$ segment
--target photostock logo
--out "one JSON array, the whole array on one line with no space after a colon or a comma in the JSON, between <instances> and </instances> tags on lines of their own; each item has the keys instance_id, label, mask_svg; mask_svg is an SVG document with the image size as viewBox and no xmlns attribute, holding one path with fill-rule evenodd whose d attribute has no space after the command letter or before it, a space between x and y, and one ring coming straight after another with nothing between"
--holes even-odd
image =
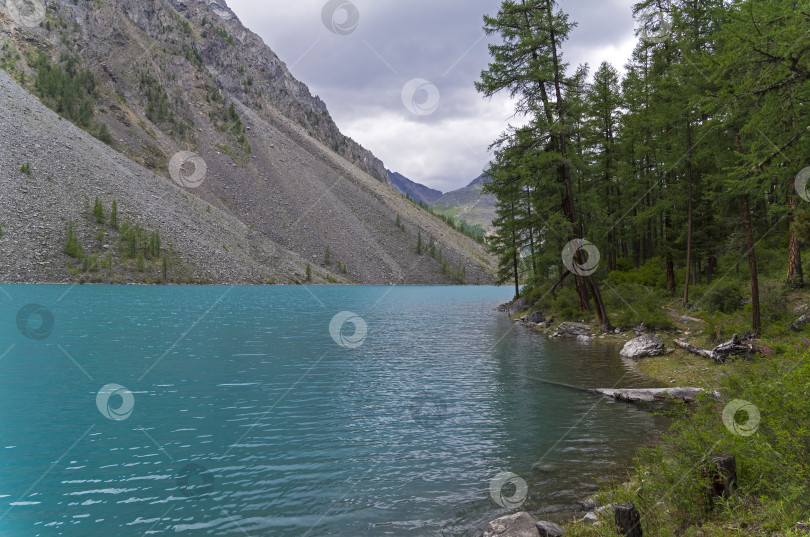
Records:
<instances>
[{"instance_id":1,"label":"photostock logo","mask_svg":"<svg viewBox=\"0 0 810 537\"><path fill-rule=\"evenodd\" d=\"M135 402L133 393L123 386L116 384L109 384L101 388L97 395L96 402L98 408L102 415L111 420L116 421L123 421L130 417L133 411ZM116 407L111 399L115 398L120 399L120 404Z\"/></svg>"},{"instance_id":2,"label":"photostock logo","mask_svg":"<svg viewBox=\"0 0 810 537\"><path fill-rule=\"evenodd\" d=\"M46 11L46 6L44 0L6 0L6 4L7 10L11 18L17 23L28 28L33 28L38 26L45 19Z\"/></svg>"},{"instance_id":3,"label":"photostock logo","mask_svg":"<svg viewBox=\"0 0 810 537\"><path fill-rule=\"evenodd\" d=\"M214 476L208 469L199 464L192 463L183 467L178 474L176 478L176 482L182 493L189 498L194 498L203 496L213 491L214 485Z\"/></svg>"},{"instance_id":4,"label":"photostock logo","mask_svg":"<svg viewBox=\"0 0 810 537\"><path fill-rule=\"evenodd\" d=\"M595 245L584 239L575 239L568 243L564 248L562 254L562 260L566 268L572 273L578 276L589 276L597 271L600 261L600 253L598 249ZM581 262L577 260L578 252L580 255L579 259L585 259Z\"/></svg>"},{"instance_id":5,"label":"photostock logo","mask_svg":"<svg viewBox=\"0 0 810 537\"><path fill-rule=\"evenodd\" d=\"M180 186L192 189L201 186L207 173L207 165L203 158L195 153L187 151L180 151L171 158L169 165L169 170L172 180Z\"/></svg>"},{"instance_id":6,"label":"photostock logo","mask_svg":"<svg viewBox=\"0 0 810 537\"><path fill-rule=\"evenodd\" d=\"M745 437L753 435L758 429L760 422L760 413L758 409L754 404L744 400L737 399L732 401L725 406L722 415L723 422L727 429L733 434ZM747 420L743 423L739 423L736 418L739 412L745 412L747 415Z\"/></svg>"},{"instance_id":7,"label":"photostock logo","mask_svg":"<svg viewBox=\"0 0 810 537\"><path fill-rule=\"evenodd\" d=\"M22 335L29 339L40 341L46 339L51 335L55 324L54 316L48 309L41 305L37 304L29 304L22 307L18 312L16 318L16 324ZM33 318L38 318L38 321Z\"/></svg>"},{"instance_id":8,"label":"photostock logo","mask_svg":"<svg viewBox=\"0 0 810 537\"><path fill-rule=\"evenodd\" d=\"M401 95L402 101L406 109L412 113L419 116L428 116L434 113L438 108L441 98L440 91L434 84L427 80L419 78L415 78L406 83L402 90Z\"/></svg>"},{"instance_id":9,"label":"photostock logo","mask_svg":"<svg viewBox=\"0 0 810 537\"><path fill-rule=\"evenodd\" d=\"M511 509L516 509L522 506L528 496L528 487L526 483L522 478L515 474L510 472L501 472L491 481L489 490L491 499L499 506ZM511 495L507 495L506 492L513 488L514 490Z\"/></svg>"},{"instance_id":10,"label":"photostock logo","mask_svg":"<svg viewBox=\"0 0 810 537\"><path fill-rule=\"evenodd\" d=\"M356 6L348 0L331 0L324 5L322 12L322 19L323 23L328 30L339 35L348 35L354 32L359 25L360 13Z\"/></svg>"},{"instance_id":11,"label":"photostock logo","mask_svg":"<svg viewBox=\"0 0 810 537\"><path fill-rule=\"evenodd\" d=\"M794 184L795 189L798 195L805 201L810 202L810 194L808 194L808 182L810 182L810 167L806 167L799 172L796 177Z\"/></svg>"},{"instance_id":12,"label":"photostock logo","mask_svg":"<svg viewBox=\"0 0 810 537\"><path fill-rule=\"evenodd\" d=\"M671 22L663 12L652 9L639 14L639 20L641 24L643 42L644 41L651 44L656 44L665 40L671 35L673 27Z\"/></svg>"},{"instance_id":13,"label":"photostock logo","mask_svg":"<svg viewBox=\"0 0 810 537\"><path fill-rule=\"evenodd\" d=\"M343 311L334 316L330 323L329 328L330 334L333 340L339 345L345 348L351 349L355 349L361 346L366 339L368 328L364 319L352 312ZM347 323L351 324L354 329L352 335L344 334L343 330Z\"/></svg>"}]
</instances>

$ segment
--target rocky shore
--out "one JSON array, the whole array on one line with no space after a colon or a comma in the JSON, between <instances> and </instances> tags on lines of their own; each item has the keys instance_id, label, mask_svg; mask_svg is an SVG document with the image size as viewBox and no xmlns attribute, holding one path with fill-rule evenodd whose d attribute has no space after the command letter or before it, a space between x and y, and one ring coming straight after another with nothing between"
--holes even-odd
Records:
<instances>
[{"instance_id":1,"label":"rocky shore","mask_svg":"<svg viewBox=\"0 0 810 537\"><path fill-rule=\"evenodd\" d=\"M602 343L621 344L620 357L636 368L647 358L660 357L680 352L676 345L667 346L665 340L684 339L701 331L678 328L665 332L656 333L643 323L630 329L615 328L610 334L598 334L598 321L584 322L556 322L554 317L539 311L533 311L531 304L521 298L513 302L500 306L498 310L507 314L511 320L527 329L549 337L569 340L574 344L595 344ZM567 534L564 525L536 518L530 512L520 511L490 521L482 537L558 537ZM655 387L644 390L608 390L594 389L586 390L623 400L648 402L672 399L691 401L702 388L661 388ZM593 496L582 501L578 512L572 513L571 522L599 525L614 522L616 508L625 509L625 506L601 505ZM650 378L651 384L673 384L677 382L671 377L654 376ZM699 319L679 319L684 323L700 323Z\"/></svg>"}]
</instances>

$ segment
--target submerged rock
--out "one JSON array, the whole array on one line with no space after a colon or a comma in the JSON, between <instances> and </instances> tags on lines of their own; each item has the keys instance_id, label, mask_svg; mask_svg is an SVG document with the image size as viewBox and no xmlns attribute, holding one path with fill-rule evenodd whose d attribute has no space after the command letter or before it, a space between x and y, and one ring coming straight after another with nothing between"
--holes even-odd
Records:
<instances>
[{"instance_id":1,"label":"submerged rock","mask_svg":"<svg viewBox=\"0 0 810 537\"><path fill-rule=\"evenodd\" d=\"M637 359L647 357L658 356L663 354L665 349L664 342L655 334L645 334L628 341L624 346L620 352L620 356L626 358Z\"/></svg>"}]
</instances>

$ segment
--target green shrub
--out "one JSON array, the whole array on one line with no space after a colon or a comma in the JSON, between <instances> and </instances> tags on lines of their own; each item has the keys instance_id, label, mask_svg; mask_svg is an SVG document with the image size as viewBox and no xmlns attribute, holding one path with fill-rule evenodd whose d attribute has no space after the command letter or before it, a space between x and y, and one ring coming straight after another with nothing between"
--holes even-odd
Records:
<instances>
[{"instance_id":1,"label":"green shrub","mask_svg":"<svg viewBox=\"0 0 810 537\"><path fill-rule=\"evenodd\" d=\"M105 213L104 209L103 204L99 198L100 197L96 197L95 199L92 213L95 220L99 223L104 223L105 219Z\"/></svg>"},{"instance_id":2,"label":"green shrub","mask_svg":"<svg viewBox=\"0 0 810 537\"><path fill-rule=\"evenodd\" d=\"M20 166L20 171L25 174L30 176L31 174L31 168L30 163L27 162Z\"/></svg>"},{"instance_id":3,"label":"green shrub","mask_svg":"<svg viewBox=\"0 0 810 537\"><path fill-rule=\"evenodd\" d=\"M84 128L90 127L94 110L93 99L95 95L96 84L93 74L88 70L79 68L80 60L74 56L63 55L60 60L62 65L53 64L47 55L40 54L33 66L38 72L34 85L34 92L42 98L45 104L64 117Z\"/></svg>"},{"instance_id":4,"label":"green shrub","mask_svg":"<svg viewBox=\"0 0 810 537\"><path fill-rule=\"evenodd\" d=\"M607 278L608 282L613 285L634 284L639 284L651 287L666 288L666 273L664 260L657 257L648 260L637 269L632 268L632 263L628 268L623 259L618 265L617 269L610 272ZM619 268L626 269L621 271Z\"/></svg>"},{"instance_id":5,"label":"green shrub","mask_svg":"<svg viewBox=\"0 0 810 537\"><path fill-rule=\"evenodd\" d=\"M603 285L601 289L602 296L608 312L618 315L611 317L611 323L619 327L628 328L637 326L643 322L652 329L671 329L673 325L666 311L661 307L664 297L664 291L648 288L636 283L626 283L618 286Z\"/></svg>"},{"instance_id":6,"label":"green shrub","mask_svg":"<svg viewBox=\"0 0 810 537\"><path fill-rule=\"evenodd\" d=\"M81 259L83 256L83 250L75 231L74 223L71 221L67 223L67 236L64 251L67 255L76 259Z\"/></svg>"},{"instance_id":7,"label":"green shrub","mask_svg":"<svg viewBox=\"0 0 810 537\"><path fill-rule=\"evenodd\" d=\"M739 284L733 281L726 279L717 282L711 285L701 296L696 288L693 294L695 301L695 306L703 309L708 312L714 312L718 311L726 314L731 313L740 309L742 300L742 294Z\"/></svg>"},{"instance_id":8,"label":"green shrub","mask_svg":"<svg viewBox=\"0 0 810 537\"><path fill-rule=\"evenodd\" d=\"M618 487L601 498L606 502L633 502L642 513L642 528L645 535L777 535L810 515L808 492L810 480L810 405L806 404L805 394L810 383L810 350L806 339L783 355L768 351L763 360L741 362L731 369L721 388L723 399L719 401L706 394L693 406L677 405L674 413L682 418L675 421L671 430L655 446L643 449L638 456L635 470L636 480L631 487ZM714 454L735 455L738 473L736 493L728 499L715 498L712 511L708 495L709 479L702 470ZM715 526L729 518L738 523L754 509L760 514L754 521L760 531L713 532L709 525ZM759 421L749 422L755 432L749 436L735 433L743 423L756 418L756 413L743 410L723 416L728 404L737 400L749 401L759 415Z\"/></svg>"}]
</instances>

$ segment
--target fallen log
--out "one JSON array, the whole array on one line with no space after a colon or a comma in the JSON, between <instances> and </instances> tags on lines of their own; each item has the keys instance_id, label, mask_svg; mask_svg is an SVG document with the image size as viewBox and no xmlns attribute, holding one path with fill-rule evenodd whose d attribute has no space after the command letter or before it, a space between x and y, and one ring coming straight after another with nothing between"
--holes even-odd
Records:
<instances>
[{"instance_id":1,"label":"fallen log","mask_svg":"<svg viewBox=\"0 0 810 537\"><path fill-rule=\"evenodd\" d=\"M733 356L740 357L749 356L760 350L758 345L755 342L756 336L749 333L741 338L736 334L733 335L732 339L717 346L711 350L699 348L680 340L673 340L674 344L694 354L710 359L719 364L724 364L729 357Z\"/></svg>"},{"instance_id":2,"label":"fallen log","mask_svg":"<svg viewBox=\"0 0 810 537\"><path fill-rule=\"evenodd\" d=\"M711 359L711 351L702 348L696 347L683 341L677 339L672 341L676 346L680 347L692 353Z\"/></svg>"},{"instance_id":3,"label":"fallen log","mask_svg":"<svg viewBox=\"0 0 810 537\"><path fill-rule=\"evenodd\" d=\"M712 351L712 359L718 363L724 363L731 356L743 357L752 355L758 350L754 342L755 336L750 333L741 338L736 334L733 335L732 339L715 347Z\"/></svg>"},{"instance_id":4,"label":"fallen log","mask_svg":"<svg viewBox=\"0 0 810 537\"><path fill-rule=\"evenodd\" d=\"M674 387L670 388L627 389L592 389L587 391L611 397L618 400L634 402L642 402L665 401L674 399L686 402L694 402L697 398L699 394L704 392L702 388L682 387ZM719 392L711 392L715 398L719 398Z\"/></svg>"}]
</instances>

